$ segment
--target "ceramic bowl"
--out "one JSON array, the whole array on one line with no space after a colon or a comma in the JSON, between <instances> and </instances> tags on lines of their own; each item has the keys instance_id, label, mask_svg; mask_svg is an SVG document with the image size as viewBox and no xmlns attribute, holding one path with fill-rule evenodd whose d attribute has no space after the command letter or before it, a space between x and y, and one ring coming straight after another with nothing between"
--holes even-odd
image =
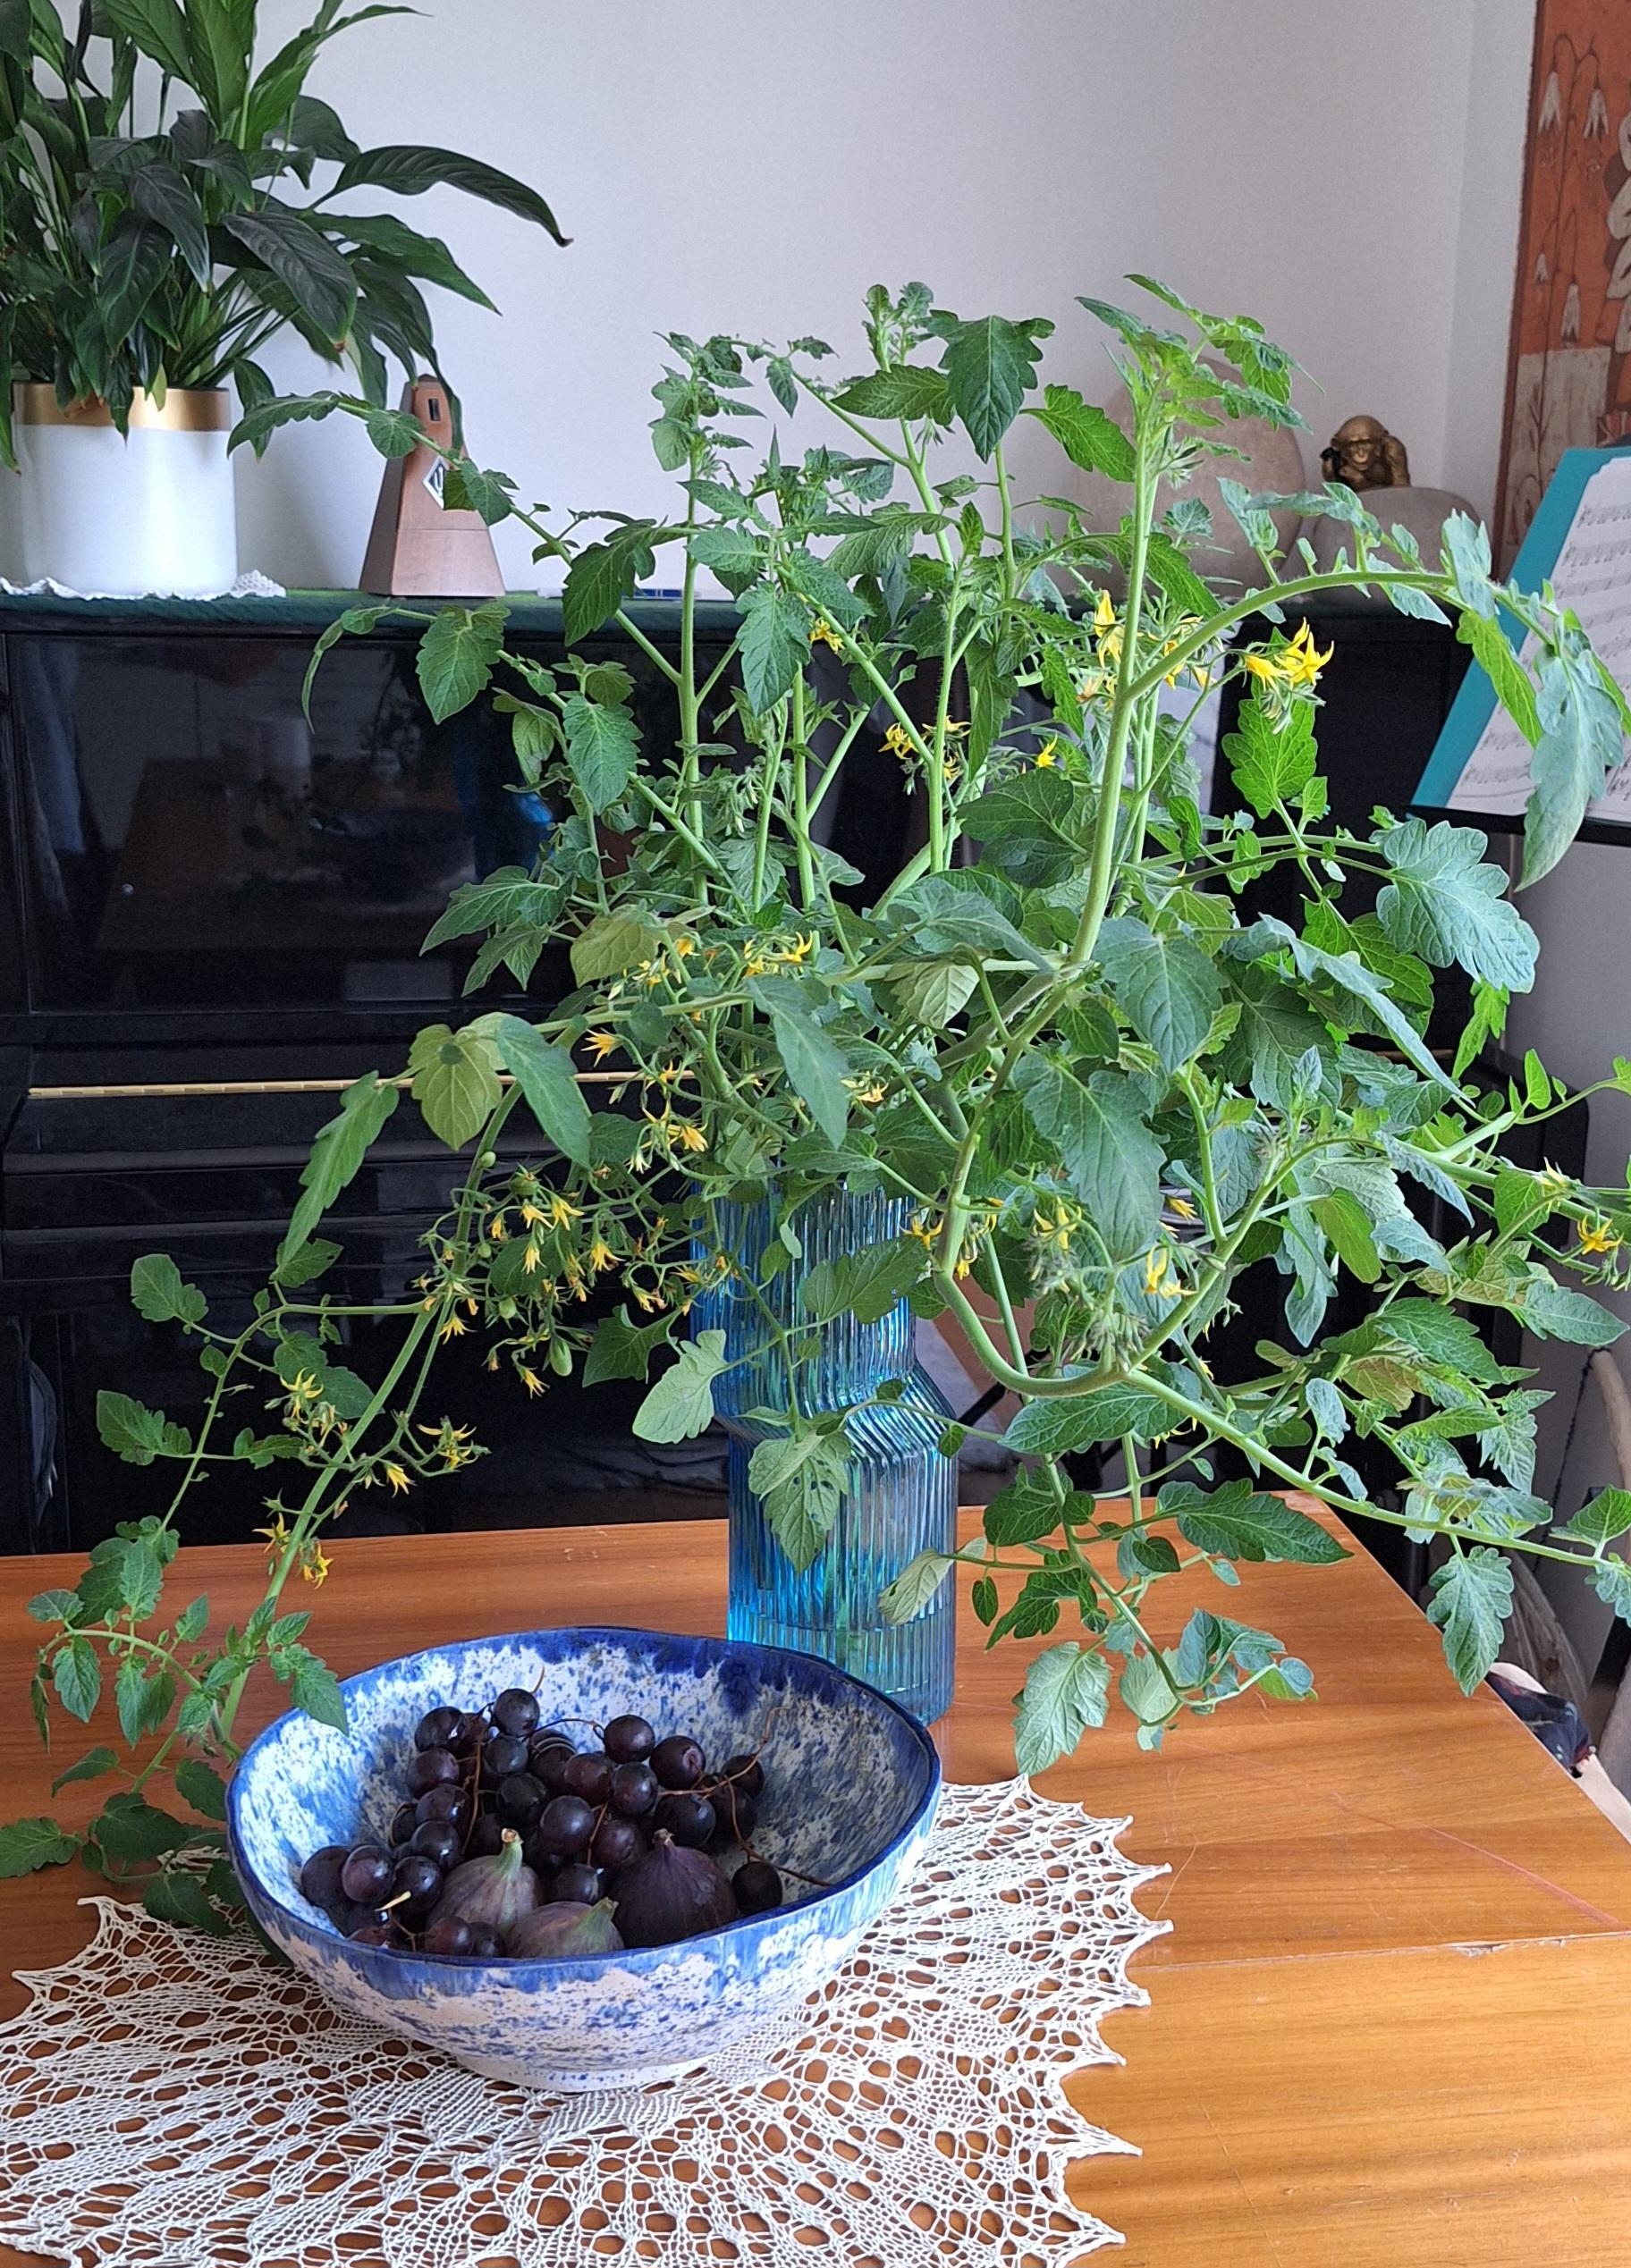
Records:
<instances>
[{"instance_id":1,"label":"ceramic bowl","mask_svg":"<svg viewBox=\"0 0 1631 2268\"><path fill-rule=\"evenodd\" d=\"M577 2091L646 2083L714 2060L798 2008L839 1969L917 1863L933 1828L940 1783L938 1758L923 1725L885 1697L824 1661L800 1653L717 1640L617 1629L567 1628L472 1640L401 1657L343 1682L350 1730L342 1733L298 1712L281 1717L246 1750L229 1784L228 1823L233 1859L250 1911L269 1937L330 2001L351 2015L401 2033L480 2072L528 2085ZM764 1745L767 1784L754 1842L763 1853L831 1887L788 1886L798 1901L676 1944L578 1960L475 1962L361 1945L345 1939L297 1885L303 1860L322 1845L386 1840L418 1720L438 1703L477 1708L513 1686L537 1688L544 1722L643 1713L663 1732L689 1731L715 1760Z\"/></svg>"}]
</instances>

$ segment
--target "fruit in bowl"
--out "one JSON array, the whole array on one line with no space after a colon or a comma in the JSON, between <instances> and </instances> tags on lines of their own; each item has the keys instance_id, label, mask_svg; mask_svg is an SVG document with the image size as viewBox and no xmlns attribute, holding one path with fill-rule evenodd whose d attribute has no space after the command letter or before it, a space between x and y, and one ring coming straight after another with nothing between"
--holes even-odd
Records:
<instances>
[{"instance_id":1,"label":"fruit in bowl","mask_svg":"<svg viewBox=\"0 0 1631 2268\"><path fill-rule=\"evenodd\" d=\"M714 2060L796 2011L841 1964L915 1865L932 1830L941 1779L925 1728L885 1697L816 1657L730 1641L614 1629L564 1629L472 1640L401 1658L345 1682L346 1733L293 1713L267 1728L241 1758L229 1789L229 1837L246 1901L265 1932L334 2004L498 2078L572 2091L640 2083Z\"/></svg>"}]
</instances>

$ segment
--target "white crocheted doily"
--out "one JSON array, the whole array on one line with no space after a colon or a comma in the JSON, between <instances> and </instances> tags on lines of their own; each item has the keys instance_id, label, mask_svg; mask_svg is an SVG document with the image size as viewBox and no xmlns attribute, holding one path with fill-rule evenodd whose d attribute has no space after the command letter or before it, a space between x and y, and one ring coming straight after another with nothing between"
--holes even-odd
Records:
<instances>
[{"instance_id":1,"label":"white crocheted doily","mask_svg":"<svg viewBox=\"0 0 1631 2268\"><path fill-rule=\"evenodd\" d=\"M1117 2236L1068 2198L1064 2175L1074 2158L1129 2148L1073 2110L1063 2087L1071 2073L1120 2061L1099 2036L1105 2014L1147 2002L1125 1973L1129 1955L1169 1926L1140 1915L1133 1893L1162 1869L1134 1866L1116 1847L1126 1820L1096 1820L1014 1783L948 1788L924 1868L792 2034L782 2032L727 2070L603 2095L550 2096L486 2079L342 2017L245 1938L218 1940L174 1929L122 1902L100 1898L95 1942L67 1965L26 1976L33 2004L0 2032L0 2235L20 2248L98 2268L334 2268L361 2261L393 2268L1064 2268Z\"/></svg>"}]
</instances>

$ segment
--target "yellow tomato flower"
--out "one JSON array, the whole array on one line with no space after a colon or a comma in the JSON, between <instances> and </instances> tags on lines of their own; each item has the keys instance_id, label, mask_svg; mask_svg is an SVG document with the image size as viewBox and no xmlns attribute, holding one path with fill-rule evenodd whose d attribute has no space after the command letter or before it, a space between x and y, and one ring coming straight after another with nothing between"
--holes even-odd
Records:
<instances>
[{"instance_id":1,"label":"yellow tomato flower","mask_svg":"<svg viewBox=\"0 0 1631 2268\"><path fill-rule=\"evenodd\" d=\"M1101 589L1093 619L1093 627L1096 632L1102 633L1114 628L1117 621L1117 612L1107 589Z\"/></svg>"},{"instance_id":2,"label":"yellow tomato flower","mask_svg":"<svg viewBox=\"0 0 1631 2268\"><path fill-rule=\"evenodd\" d=\"M918 752L912 733L903 725L897 722L891 725L885 732L883 745L885 751L893 755L905 763L914 761Z\"/></svg>"},{"instance_id":3,"label":"yellow tomato flower","mask_svg":"<svg viewBox=\"0 0 1631 2268\"><path fill-rule=\"evenodd\" d=\"M541 1257L537 1246L530 1242L524 1252L522 1265L524 1272L530 1274L535 1273L540 1264Z\"/></svg>"},{"instance_id":4,"label":"yellow tomato flower","mask_svg":"<svg viewBox=\"0 0 1631 2268\"><path fill-rule=\"evenodd\" d=\"M1056 738L1050 738L1037 754L1035 761L1037 768L1048 768L1057 764L1059 756L1059 743Z\"/></svg>"},{"instance_id":5,"label":"yellow tomato flower","mask_svg":"<svg viewBox=\"0 0 1631 2268\"><path fill-rule=\"evenodd\" d=\"M387 1463L384 1468L385 1479L393 1493L406 1493L411 1488L412 1483L409 1475L400 1464L395 1463Z\"/></svg>"},{"instance_id":6,"label":"yellow tomato flower","mask_svg":"<svg viewBox=\"0 0 1631 2268\"><path fill-rule=\"evenodd\" d=\"M1158 1246L1152 1249L1146 1259L1145 1272L1145 1289L1152 1297L1172 1298L1181 1296L1182 1286L1170 1276L1170 1257L1162 1247Z\"/></svg>"},{"instance_id":7,"label":"yellow tomato flower","mask_svg":"<svg viewBox=\"0 0 1631 2268\"><path fill-rule=\"evenodd\" d=\"M518 1373L530 1397L541 1395L545 1390L545 1383L537 1373L528 1366L518 1366Z\"/></svg>"},{"instance_id":8,"label":"yellow tomato flower","mask_svg":"<svg viewBox=\"0 0 1631 2268\"><path fill-rule=\"evenodd\" d=\"M307 1547L301 1556L301 1579L319 1588L330 1571L331 1563L320 1546L314 1542Z\"/></svg>"},{"instance_id":9,"label":"yellow tomato flower","mask_svg":"<svg viewBox=\"0 0 1631 2268\"><path fill-rule=\"evenodd\" d=\"M1600 1254L1612 1252L1618 1249L1621 1240L1607 1220L1597 1219L1579 1226L1579 1251L1584 1254Z\"/></svg>"},{"instance_id":10,"label":"yellow tomato flower","mask_svg":"<svg viewBox=\"0 0 1631 2268\"><path fill-rule=\"evenodd\" d=\"M507 1232L503 1213L500 1211L490 1218L486 1224L486 1234L491 1243L497 1244L506 1241Z\"/></svg>"},{"instance_id":11,"label":"yellow tomato flower","mask_svg":"<svg viewBox=\"0 0 1631 2268\"><path fill-rule=\"evenodd\" d=\"M773 955L773 958L780 965L799 965L808 961L814 955L817 940L816 932L796 937L793 945Z\"/></svg>"},{"instance_id":12,"label":"yellow tomato flower","mask_svg":"<svg viewBox=\"0 0 1631 2268\"><path fill-rule=\"evenodd\" d=\"M811 645L824 644L835 653L842 653L843 648L842 641L825 619L821 619L816 622L809 634Z\"/></svg>"},{"instance_id":13,"label":"yellow tomato flower","mask_svg":"<svg viewBox=\"0 0 1631 2268\"><path fill-rule=\"evenodd\" d=\"M699 1153L706 1151L708 1146L706 1136L699 1126L690 1122L675 1121L672 1130L680 1146L689 1152Z\"/></svg>"},{"instance_id":14,"label":"yellow tomato flower","mask_svg":"<svg viewBox=\"0 0 1631 2268\"><path fill-rule=\"evenodd\" d=\"M462 1318L455 1314L450 1314L441 1327L438 1336L444 1342L467 1333L468 1326Z\"/></svg>"},{"instance_id":15,"label":"yellow tomato flower","mask_svg":"<svg viewBox=\"0 0 1631 2268\"><path fill-rule=\"evenodd\" d=\"M620 1044L617 1035L611 1031L600 1030L586 1033L585 1043L596 1063L604 1061Z\"/></svg>"},{"instance_id":16,"label":"yellow tomato flower","mask_svg":"<svg viewBox=\"0 0 1631 2268\"><path fill-rule=\"evenodd\" d=\"M532 1201L527 1201L520 1208L523 1225L530 1227L543 1223L547 1216Z\"/></svg>"},{"instance_id":17,"label":"yellow tomato flower","mask_svg":"<svg viewBox=\"0 0 1631 2268\"><path fill-rule=\"evenodd\" d=\"M588 1256L589 1266L595 1273L602 1272L616 1265L616 1255L605 1242L597 1234L591 1243Z\"/></svg>"}]
</instances>

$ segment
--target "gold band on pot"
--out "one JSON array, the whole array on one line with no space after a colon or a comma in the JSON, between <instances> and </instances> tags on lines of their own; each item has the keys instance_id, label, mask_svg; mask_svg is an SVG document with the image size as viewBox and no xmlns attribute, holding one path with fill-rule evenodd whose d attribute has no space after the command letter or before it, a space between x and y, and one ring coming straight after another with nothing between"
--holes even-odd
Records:
<instances>
[{"instance_id":1,"label":"gold band on pot","mask_svg":"<svg viewBox=\"0 0 1631 2268\"><path fill-rule=\"evenodd\" d=\"M137 393L129 409L128 426L134 430L180 432L225 432L233 423L227 391L170 388L161 408L146 393ZM114 421L106 403L96 396L87 397L63 409L58 404L54 387L48 384L18 383L13 389L16 422L28 426L62 426L91 428L110 427Z\"/></svg>"}]
</instances>

